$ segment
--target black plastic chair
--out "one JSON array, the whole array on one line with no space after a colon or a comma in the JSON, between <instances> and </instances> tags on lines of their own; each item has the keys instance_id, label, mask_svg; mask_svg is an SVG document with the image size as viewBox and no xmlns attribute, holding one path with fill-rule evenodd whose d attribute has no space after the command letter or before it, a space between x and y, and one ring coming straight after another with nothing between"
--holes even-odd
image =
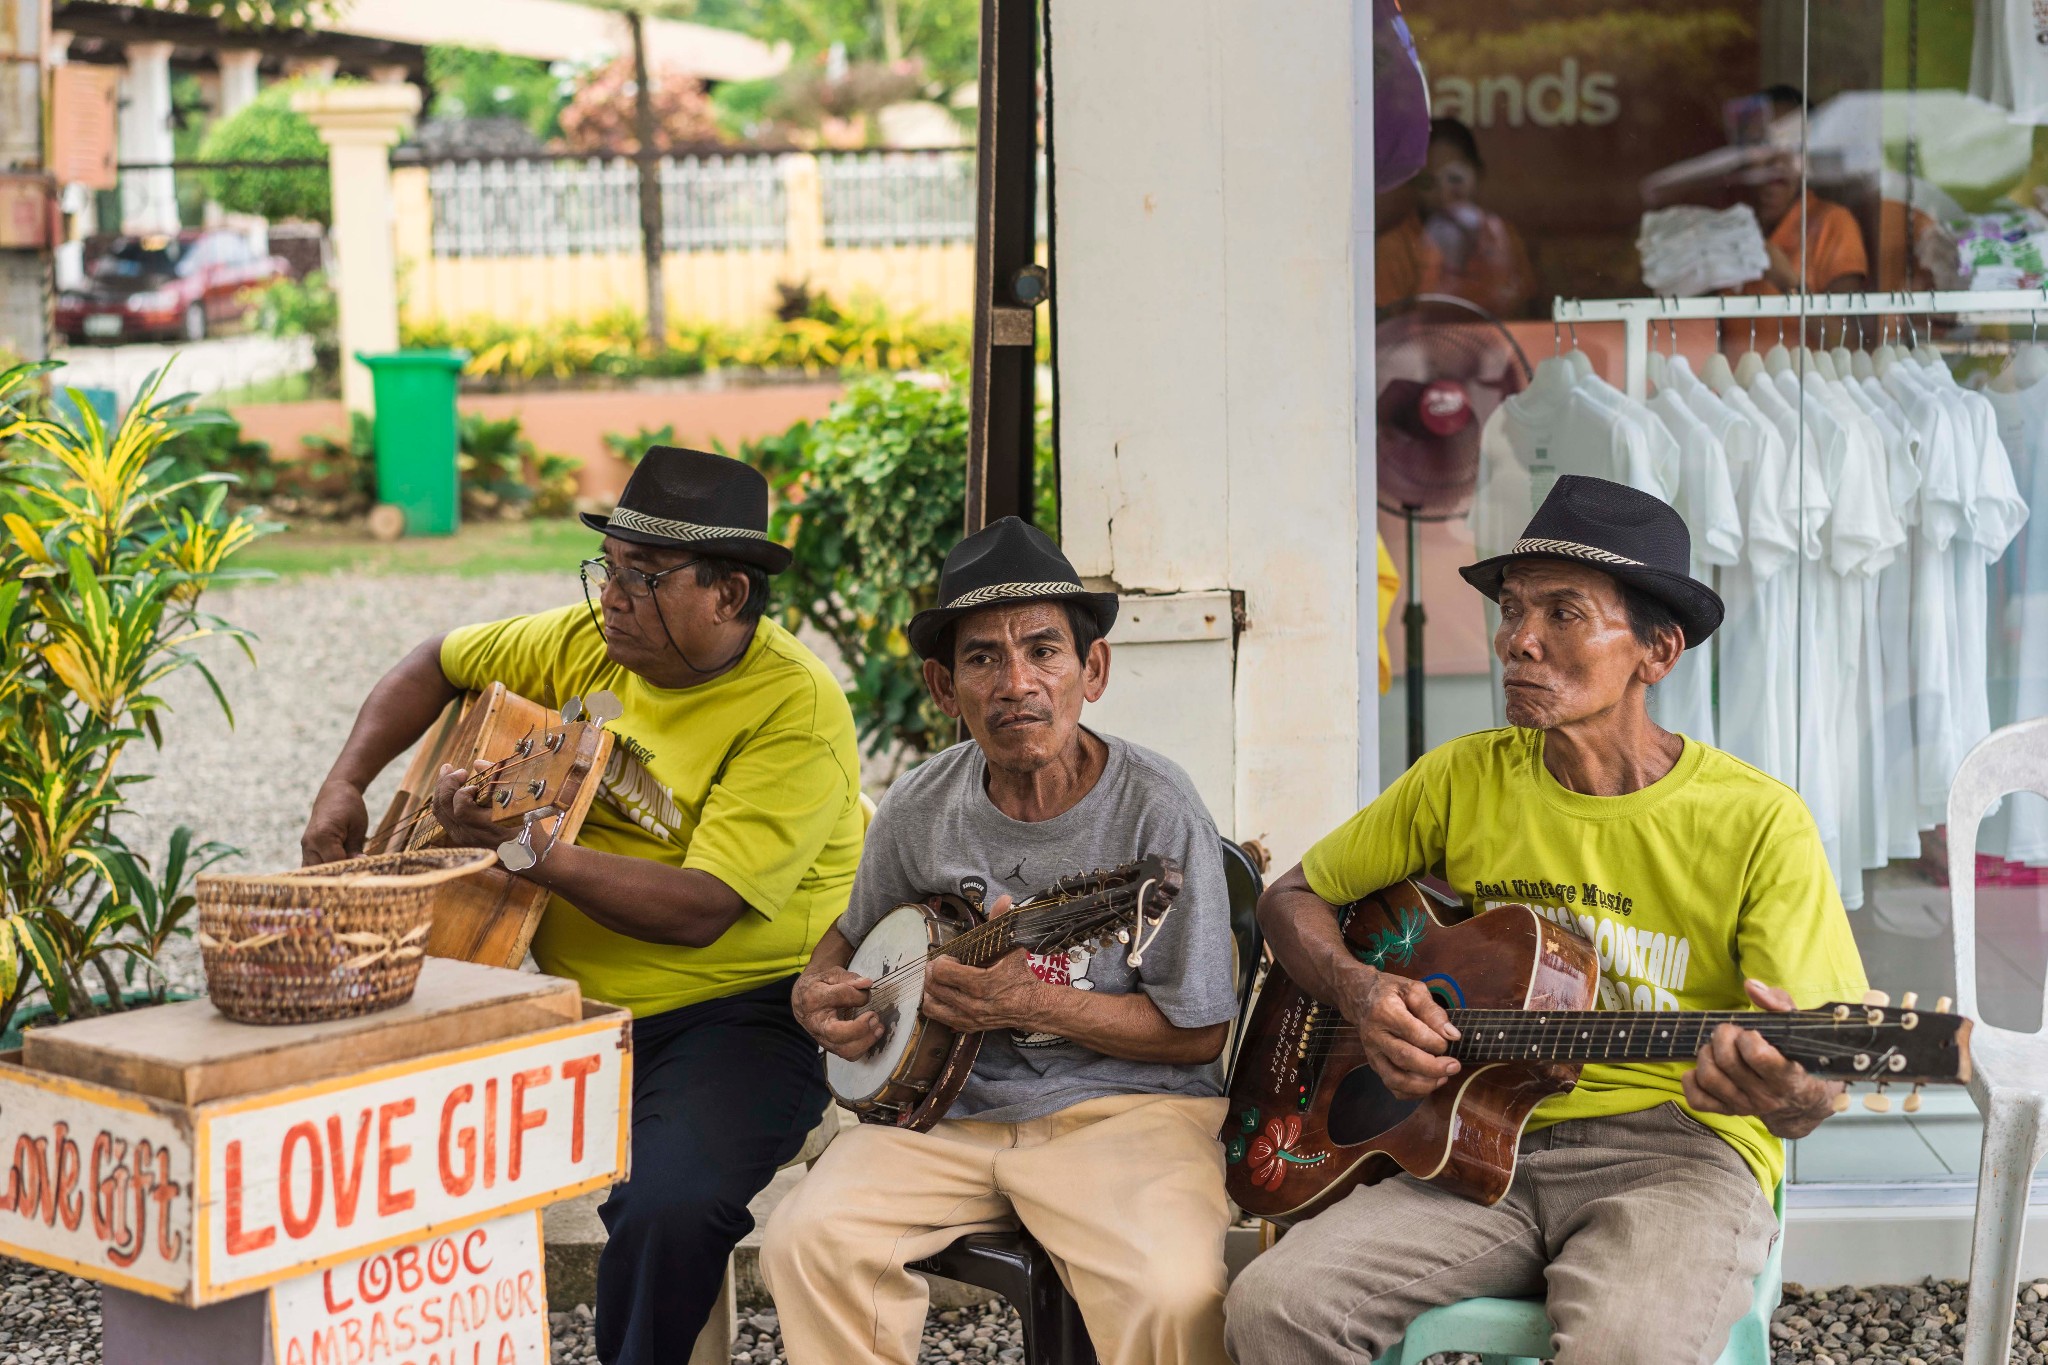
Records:
<instances>
[{"instance_id":1,"label":"black plastic chair","mask_svg":"<svg viewBox=\"0 0 2048 1365\"><path fill-rule=\"evenodd\" d=\"M932 1256L911 1264L910 1269L989 1290L1009 1301L1022 1318L1025 1365L1096 1365L1097 1358L1077 1305L1060 1280L1049 1254L1028 1232L1019 1230L968 1234ZM1224 839L1222 849L1237 958L1239 1012L1225 1061L1232 1062L1263 948L1255 911L1264 880L1255 862L1238 843Z\"/></svg>"}]
</instances>

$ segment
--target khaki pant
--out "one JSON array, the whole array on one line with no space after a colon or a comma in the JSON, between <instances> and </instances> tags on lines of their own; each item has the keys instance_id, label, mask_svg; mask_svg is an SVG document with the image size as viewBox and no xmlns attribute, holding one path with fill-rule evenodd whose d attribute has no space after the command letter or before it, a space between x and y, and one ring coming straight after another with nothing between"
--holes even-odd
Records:
<instances>
[{"instance_id":1,"label":"khaki pant","mask_svg":"<svg viewBox=\"0 0 2048 1365\"><path fill-rule=\"evenodd\" d=\"M1223 1365L1224 1238L1231 1219L1217 1134L1226 1101L1150 1095L1098 1098L1023 1124L945 1120L924 1134L867 1125L844 1132L771 1216L762 1243L762 1270L775 1301L791 1365L913 1364L930 1300L925 1280L904 1268L969 1232L1021 1224L1043 1244L1075 1298L1103 1365Z\"/></svg>"},{"instance_id":2,"label":"khaki pant","mask_svg":"<svg viewBox=\"0 0 2048 1365\"><path fill-rule=\"evenodd\" d=\"M1751 1170L1729 1145L1671 1103L1633 1114L1566 1122L1525 1137L1511 1190L1496 1206L1483 1206L1404 1176L1362 1189L1292 1231L1239 1275L1228 1298L1229 1346L1238 1365L1363 1365L1386 1353L1413 1319L1429 1308L1477 1297L1545 1297L1554 1329L1555 1365L1689 1365L1713 1361L1753 1301L1754 1281L1778 1232L1775 1216Z\"/></svg>"}]
</instances>

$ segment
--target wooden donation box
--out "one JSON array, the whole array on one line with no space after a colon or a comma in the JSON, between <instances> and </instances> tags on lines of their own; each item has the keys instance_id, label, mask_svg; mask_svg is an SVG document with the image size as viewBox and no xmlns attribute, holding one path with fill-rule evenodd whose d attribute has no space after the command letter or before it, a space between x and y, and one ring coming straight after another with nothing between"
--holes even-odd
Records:
<instances>
[{"instance_id":1,"label":"wooden donation box","mask_svg":"<svg viewBox=\"0 0 2048 1365\"><path fill-rule=\"evenodd\" d=\"M304 1365L385 1359L441 1365L545 1365L548 1339L538 1210L626 1177L631 1074L630 1019L626 1010L584 1000L572 981L429 957L410 1002L363 1018L259 1028L230 1022L202 999L31 1031L22 1052L0 1060L0 1252L102 1283L107 1365L135 1362Z\"/></svg>"}]
</instances>

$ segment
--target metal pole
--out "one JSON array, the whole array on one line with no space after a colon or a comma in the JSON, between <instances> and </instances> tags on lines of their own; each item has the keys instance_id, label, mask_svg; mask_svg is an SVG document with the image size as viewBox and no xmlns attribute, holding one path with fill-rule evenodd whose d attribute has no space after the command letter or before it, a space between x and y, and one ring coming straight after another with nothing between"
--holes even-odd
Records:
<instances>
[{"instance_id":1,"label":"metal pole","mask_svg":"<svg viewBox=\"0 0 2048 1365\"><path fill-rule=\"evenodd\" d=\"M965 527L968 534L1008 514L1032 520L1035 399L1035 304L1040 299L1019 296L1018 281L1029 277L1035 262L1037 47L1035 0L983 0L981 13L980 98L978 113L975 317Z\"/></svg>"}]
</instances>

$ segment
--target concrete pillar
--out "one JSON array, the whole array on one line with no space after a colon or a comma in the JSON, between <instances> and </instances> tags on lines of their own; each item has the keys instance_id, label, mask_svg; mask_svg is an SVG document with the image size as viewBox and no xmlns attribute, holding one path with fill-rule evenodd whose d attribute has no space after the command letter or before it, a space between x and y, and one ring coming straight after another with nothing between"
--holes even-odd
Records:
<instances>
[{"instance_id":1,"label":"concrete pillar","mask_svg":"<svg viewBox=\"0 0 2048 1365\"><path fill-rule=\"evenodd\" d=\"M1262 840L1281 870L1355 809L1361 754L1377 754L1360 688L1374 687L1377 666L1362 664L1358 562L1371 508L1371 384L1360 385L1358 349L1370 339L1369 253L1360 254L1352 176L1371 174L1371 138L1361 142L1356 107L1369 99L1369 48L1360 49L1350 5L1188 6L1176 0L1099 0L1051 8L1047 56L1056 124L1058 369L1062 544L1081 573L1127 593L1240 593L1243 611L1229 699L1234 809L1214 814L1236 837ZM1168 670L1113 676L1125 714L1173 716L1183 680Z\"/></svg>"},{"instance_id":2,"label":"concrete pillar","mask_svg":"<svg viewBox=\"0 0 2048 1365\"><path fill-rule=\"evenodd\" d=\"M48 66L55 67L65 65L68 61L68 49L75 36L72 32L59 29L51 32L48 53Z\"/></svg>"},{"instance_id":3,"label":"concrete pillar","mask_svg":"<svg viewBox=\"0 0 2048 1365\"><path fill-rule=\"evenodd\" d=\"M371 83L390 85L406 83L410 77L410 70L404 63L392 63L372 66L368 73Z\"/></svg>"},{"instance_id":4,"label":"concrete pillar","mask_svg":"<svg viewBox=\"0 0 2048 1365\"><path fill-rule=\"evenodd\" d=\"M168 164L174 157L169 59L174 46L167 42L128 43L118 133L118 157L121 163ZM124 232L176 232L179 226L174 174L170 169L141 171L125 170L119 174Z\"/></svg>"},{"instance_id":5,"label":"concrete pillar","mask_svg":"<svg viewBox=\"0 0 2048 1365\"><path fill-rule=\"evenodd\" d=\"M359 352L381 352L398 348L397 270L394 237L394 212L389 150L412 125L422 102L418 87L406 85L320 85L298 91L292 106L310 120L329 149L333 210L332 241L334 253L344 402L350 410L371 413L373 409L369 372L353 358Z\"/></svg>"},{"instance_id":6,"label":"concrete pillar","mask_svg":"<svg viewBox=\"0 0 2048 1365\"><path fill-rule=\"evenodd\" d=\"M810 277L819 270L825 247L822 176L818 157L808 153L791 153L782 157L782 171L785 188L785 265L782 272L786 278L800 280Z\"/></svg>"},{"instance_id":7,"label":"concrete pillar","mask_svg":"<svg viewBox=\"0 0 2048 1365\"><path fill-rule=\"evenodd\" d=\"M221 49L216 54L219 71L219 93L218 116L224 119L231 116L254 101L259 92L259 67L262 53L254 49Z\"/></svg>"},{"instance_id":8,"label":"concrete pillar","mask_svg":"<svg viewBox=\"0 0 2048 1365\"><path fill-rule=\"evenodd\" d=\"M333 81L338 70L339 58L330 56L288 57L283 65L287 78L303 80L312 83L327 83Z\"/></svg>"}]
</instances>

